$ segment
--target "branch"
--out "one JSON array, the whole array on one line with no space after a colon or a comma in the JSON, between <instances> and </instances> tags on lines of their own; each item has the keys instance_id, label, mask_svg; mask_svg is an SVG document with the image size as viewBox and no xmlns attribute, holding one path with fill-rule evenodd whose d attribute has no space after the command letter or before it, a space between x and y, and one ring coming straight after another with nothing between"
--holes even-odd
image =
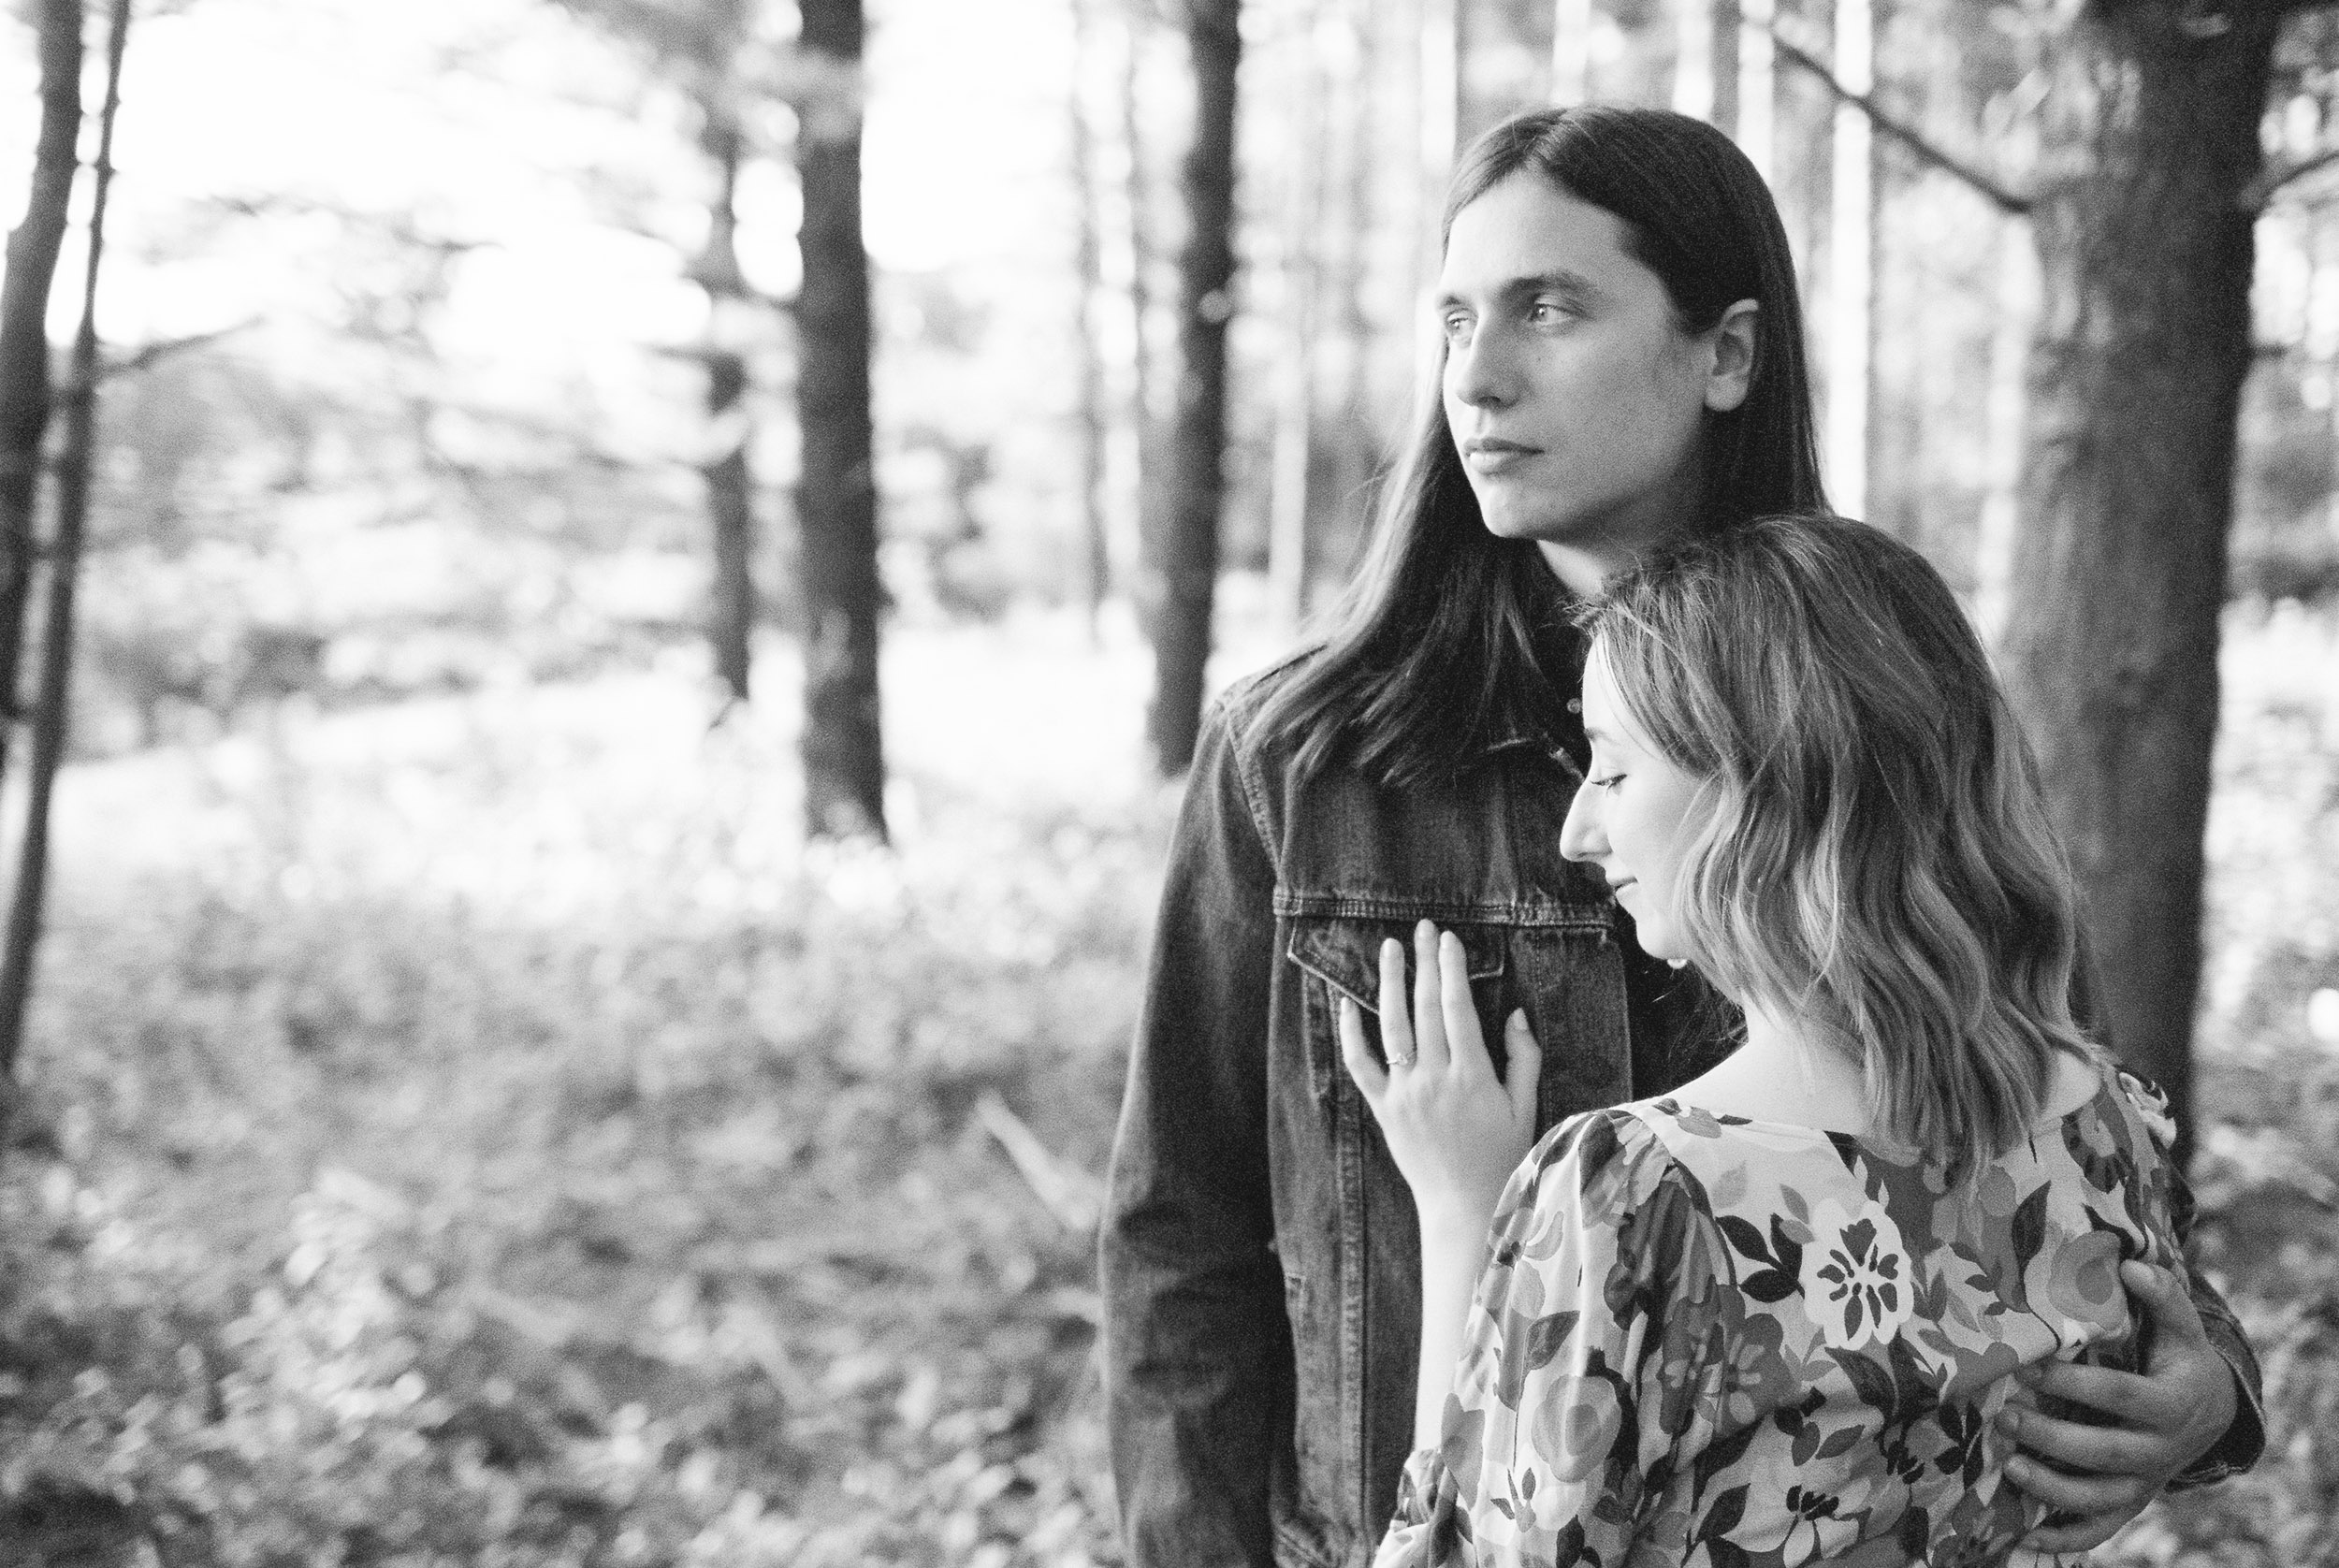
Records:
<instances>
[{"instance_id":1,"label":"branch","mask_svg":"<svg viewBox=\"0 0 2339 1568\"><path fill-rule=\"evenodd\" d=\"M2262 212L2282 188L2339 161L2339 145L2287 163L2267 167L2245 188L2239 199L2244 211L2253 214Z\"/></svg>"},{"instance_id":2,"label":"branch","mask_svg":"<svg viewBox=\"0 0 2339 1568\"><path fill-rule=\"evenodd\" d=\"M257 317L233 326L207 332L150 342L128 354L101 364L94 372L100 384L114 377L136 373L182 351L204 346L257 325ZM72 386L59 387L53 399L61 404L72 392Z\"/></svg>"},{"instance_id":3,"label":"branch","mask_svg":"<svg viewBox=\"0 0 2339 1568\"><path fill-rule=\"evenodd\" d=\"M1829 66L1770 27L1769 31L1779 55L1813 77L1838 100L1859 109L1876 128L1902 143L1921 160L1958 179L2010 215L2023 216L2032 209L2030 200L2009 190L1988 175L1944 150L1876 103L1872 94L1856 94L1838 80Z\"/></svg>"}]
</instances>

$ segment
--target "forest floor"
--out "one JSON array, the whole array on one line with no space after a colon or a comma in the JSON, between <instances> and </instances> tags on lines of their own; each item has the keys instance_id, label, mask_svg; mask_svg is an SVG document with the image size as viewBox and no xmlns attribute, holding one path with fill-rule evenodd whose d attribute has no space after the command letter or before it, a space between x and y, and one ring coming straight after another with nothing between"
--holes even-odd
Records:
<instances>
[{"instance_id":1,"label":"forest floor","mask_svg":"<svg viewBox=\"0 0 2339 1568\"><path fill-rule=\"evenodd\" d=\"M73 768L61 786L59 873L19 1126L0 1174L0 1543L84 1538L104 1561L192 1564L900 1564L1035 1568L1117 1562L1097 1387L1092 1229L1174 791L1149 780L1140 743L1147 663L1132 639L1042 621L896 636L886 671L894 851L800 847L790 663L775 645L756 704L717 723L691 663L570 687L504 688L361 714L281 715L262 733ZM2273 1443L2253 1476L2157 1506L2109 1554L2131 1563L2325 1561L2339 1532L2339 617L2235 613L2228 654L2203 1041L2202 1249L2266 1353Z\"/></svg>"}]
</instances>

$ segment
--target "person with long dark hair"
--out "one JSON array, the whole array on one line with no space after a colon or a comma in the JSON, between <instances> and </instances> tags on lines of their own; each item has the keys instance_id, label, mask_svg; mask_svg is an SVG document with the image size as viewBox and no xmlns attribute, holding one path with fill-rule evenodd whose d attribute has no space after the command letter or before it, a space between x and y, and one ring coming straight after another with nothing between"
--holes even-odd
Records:
<instances>
[{"instance_id":1,"label":"person with long dark hair","mask_svg":"<svg viewBox=\"0 0 2339 1568\"><path fill-rule=\"evenodd\" d=\"M1533 1126L1667 1090L1711 1067L1738 1043L1738 1015L1700 976L1647 955L1601 878L1562 855L1559 834L1589 759L1579 709L1583 645L1571 608L1653 548L1775 514L1823 510L1792 255L1767 187L1729 138L1703 123L1660 110L1584 107L1520 115L1483 136L1461 159L1446 206L1440 388L1389 484L1367 559L1319 645L1229 690L1207 716L1172 845L1100 1232L1106 1391L1123 1531L1136 1568L1358 1562L1389 1520L1413 1439L1422 1248L1410 1191L1341 1062L1338 1002L1374 1003L1382 943L1429 920L1452 932L1473 999L1500 1054L1511 1013L1543 1047ZM2078 1474L2015 1469L2017 1482L2075 1517L2041 1545L2100 1540L2175 1474L2207 1479L2251 1462L2262 1443L2256 1364L2221 1300L2197 1281L2193 1296L2217 1354L2191 1357L2178 1333L2119 1389L2105 1428L2031 1416L2024 1444ZM2104 1409L2101 1387L2071 1388L2051 1369L2047 1388ZM2197 1309L2164 1294L2144 1299L2153 1318Z\"/></svg>"}]
</instances>

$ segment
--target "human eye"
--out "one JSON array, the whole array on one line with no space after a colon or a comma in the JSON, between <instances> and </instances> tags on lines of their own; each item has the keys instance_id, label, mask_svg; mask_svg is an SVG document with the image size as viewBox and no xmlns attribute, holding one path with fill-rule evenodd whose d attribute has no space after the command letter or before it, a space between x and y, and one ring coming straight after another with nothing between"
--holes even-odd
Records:
<instances>
[{"instance_id":1,"label":"human eye","mask_svg":"<svg viewBox=\"0 0 2339 1568\"><path fill-rule=\"evenodd\" d=\"M1471 319L1467 312L1457 310L1448 310L1441 316L1441 328L1444 336L1449 342L1458 341L1467 337L1471 327Z\"/></svg>"},{"instance_id":2,"label":"human eye","mask_svg":"<svg viewBox=\"0 0 2339 1568\"><path fill-rule=\"evenodd\" d=\"M1527 318L1530 325L1540 327L1556 327L1564 325L1580 314L1571 301L1556 296L1539 296L1528 306Z\"/></svg>"}]
</instances>

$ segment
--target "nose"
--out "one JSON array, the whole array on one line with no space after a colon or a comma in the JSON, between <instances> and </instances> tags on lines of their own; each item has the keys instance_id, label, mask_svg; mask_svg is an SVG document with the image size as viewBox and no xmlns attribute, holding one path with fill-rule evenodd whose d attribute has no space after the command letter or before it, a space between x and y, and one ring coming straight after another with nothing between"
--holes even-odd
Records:
<instances>
[{"instance_id":1,"label":"nose","mask_svg":"<svg viewBox=\"0 0 2339 1568\"><path fill-rule=\"evenodd\" d=\"M1596 861L1607 852L1608 847L1599 812L1598 791L1586 783L1578 788L1562 824L1560 838L1561 851L1566 859L1576 862Z\"/></svg>"},{"instance_id":2,"label":"nose","mask_svg":"<svg viewBox=\"0 0 2339 1568\"><path fill-rule=\"evenodd\" d=\"M1464 405L1479 408L1500 408L1517 398L1515 368L1511 363L1504 335L1496 325L1482 322L1448 343L1446 366L1446 387L1448 397Z\"/></svg>"}]
</instances>

